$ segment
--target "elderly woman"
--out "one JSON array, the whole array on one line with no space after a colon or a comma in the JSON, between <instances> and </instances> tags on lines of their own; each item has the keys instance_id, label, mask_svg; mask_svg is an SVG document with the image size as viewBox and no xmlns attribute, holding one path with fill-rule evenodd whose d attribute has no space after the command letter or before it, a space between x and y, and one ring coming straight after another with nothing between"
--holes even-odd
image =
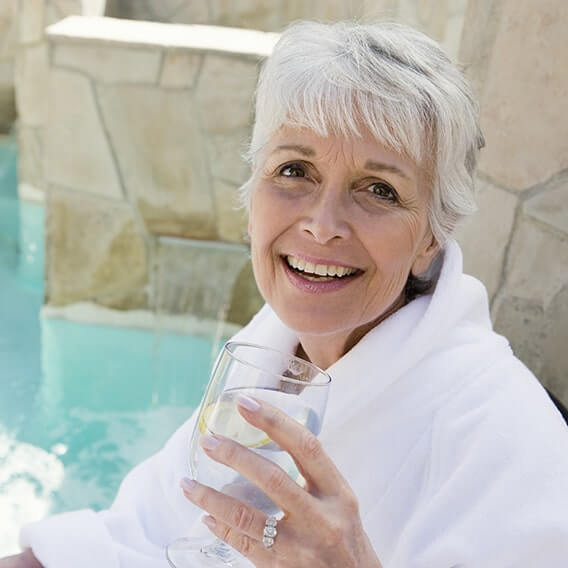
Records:
<instances>
[{"instance_id":1,"label":"elderly woman","mask_svg":"<svg viewBox=\"0 0 568 568\"><path fill-rule=\"evenodd\" d=\"M271 496L285 513L273 543L261 543L266 514L185 477L189 437L195 416L175 433L163 450L128 474L110 511L67 513L24 528L21 540L27 552L1 565L64 568L165 567L164 548L174 538L208 529L260 567L516 568L557 567L568 565L568 430L538 381L514 356L506 340L492 331L485 288L475 279L463 274L460 248L450 238L459 221L474 211L473 173L481 141L475 101L462 76L432 40L401 25L378 25L297 23L285 31L263 69L256 98L256 118L250 150L252 173L241 192L249 211L249 230L255 279L267 304L237 338L292 352L326 370L333 378L326 420L319 439L265 403L243 398L239 409L245 419L266 432L295 458L308 483L303 489L272 464L226 438L206 438L206 453L245 475Z\"/></svg>"}]
</instances>

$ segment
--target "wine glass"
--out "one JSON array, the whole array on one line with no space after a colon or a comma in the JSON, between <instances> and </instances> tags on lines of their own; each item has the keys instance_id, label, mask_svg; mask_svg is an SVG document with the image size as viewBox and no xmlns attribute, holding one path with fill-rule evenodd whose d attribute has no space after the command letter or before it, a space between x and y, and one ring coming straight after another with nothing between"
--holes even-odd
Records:
<instances>
[{"instance_id":1,"label":"wine glass","mask_svg":"<svg viewBox=\"0 0 568 568\"><path fill-rule=\"evenodd\" d=\"M244 420L237 409L237 399L240 394L267 402L277 407L306 427L315 434L319 434L326 406L331 377L314 365L293 355L258 345L239 342L228 342L220 352L200 407L199 415L191 437L189 466L192 477L200 482L232 496L261 510L268 515L278 515L279 509L266 494L236 471L208 457L201 447L199 441L202 434L218 434L232 439L277 464L284 470L302 487L305 483L292 458L264 433ZM220 539L189 537L179 539L170 544L167 549L168 562L175 568L188 568L197 566L236 567L241 565L243 557Z\"/></svg>"}]
</instances>

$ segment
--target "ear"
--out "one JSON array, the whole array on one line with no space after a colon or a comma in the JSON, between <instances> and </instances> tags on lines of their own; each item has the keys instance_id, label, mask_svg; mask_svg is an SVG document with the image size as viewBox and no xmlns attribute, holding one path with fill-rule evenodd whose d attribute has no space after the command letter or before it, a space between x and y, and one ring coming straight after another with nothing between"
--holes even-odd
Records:
<instances>
[{"instance_id":1,"label":"ear","mask_svg":"<svg viewBox=\"0 0 568 568\"><path fill-rule=\"evenodd\" d=\"M411 268L411 273L415 276L419 276L427 271L432 261L440 249L440 246L432 234L429 229L421 243Z\"/></svg>"}]
</instances>

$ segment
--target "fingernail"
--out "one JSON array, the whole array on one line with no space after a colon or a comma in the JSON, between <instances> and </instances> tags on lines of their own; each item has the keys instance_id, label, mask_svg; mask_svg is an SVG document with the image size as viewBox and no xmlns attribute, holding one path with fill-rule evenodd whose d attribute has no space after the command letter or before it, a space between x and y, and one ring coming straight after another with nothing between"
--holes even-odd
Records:
<instances>
[{"instance_id":1,"label":"fingernail","mask_svg":"<svg viewBox=\"0 0 568 568\"><path fill-rule=\"evenodd\" d=\"M196 482L186 477L182 478L180 482L180 486L185 492L190 493L192 492L196 485Z\"/></svg>"},{"instance_id":2,"label":"fingernail","mask_svg":"<svg viewBox=\"0 0 568 568\"><path fill-rule=\"evenodd\" d=\"M246 410L251 412L255 412L260 408L260 404L255 400L247 396L243 395L239 395L237 398L237 404Z\"/></svg>"},{"instance_id":3,"label":"fingernail","mask_svg":"<svg viewBox=\"0 0 568 568\"><path fill-rule=\"evenodd\" d=\"M216 525L216 522L214 518L210 516L206 516L202 518L202 522L208 527L211 529L214 529Z\"/></svg>"},{"instance_id":4,"label":"fingernail","mask_svg":"<svg viewBox=\"0 0 568 568\"><path fill-rule=\"evenodd\" d=\"M213 450L220 444L220 440L217 439L209 435L203 435L200 440L200 443L203 448L207 450Z\"/></svg>"}]
</instances>

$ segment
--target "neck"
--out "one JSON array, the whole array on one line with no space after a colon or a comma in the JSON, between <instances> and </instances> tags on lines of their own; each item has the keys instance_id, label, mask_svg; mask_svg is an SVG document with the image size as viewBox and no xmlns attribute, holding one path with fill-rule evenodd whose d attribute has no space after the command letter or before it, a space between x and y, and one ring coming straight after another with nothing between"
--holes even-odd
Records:
<instances>
[{"instance_id":1,"label":"neck","mask_svg":"<svg viewBox=\"0 0 568 568\"><path fill-rule=\"evenodd\" d=\"M371 330L399 309L404 306L406 302L403 293L383 314L374 320L368 323L351 330L341 331L334 334L319 335L305 334L298 334L300 342L296 352L297 356L313 363L324 370L328 368L342 357L349 351Z\"/></svg>"}]
</instances>

